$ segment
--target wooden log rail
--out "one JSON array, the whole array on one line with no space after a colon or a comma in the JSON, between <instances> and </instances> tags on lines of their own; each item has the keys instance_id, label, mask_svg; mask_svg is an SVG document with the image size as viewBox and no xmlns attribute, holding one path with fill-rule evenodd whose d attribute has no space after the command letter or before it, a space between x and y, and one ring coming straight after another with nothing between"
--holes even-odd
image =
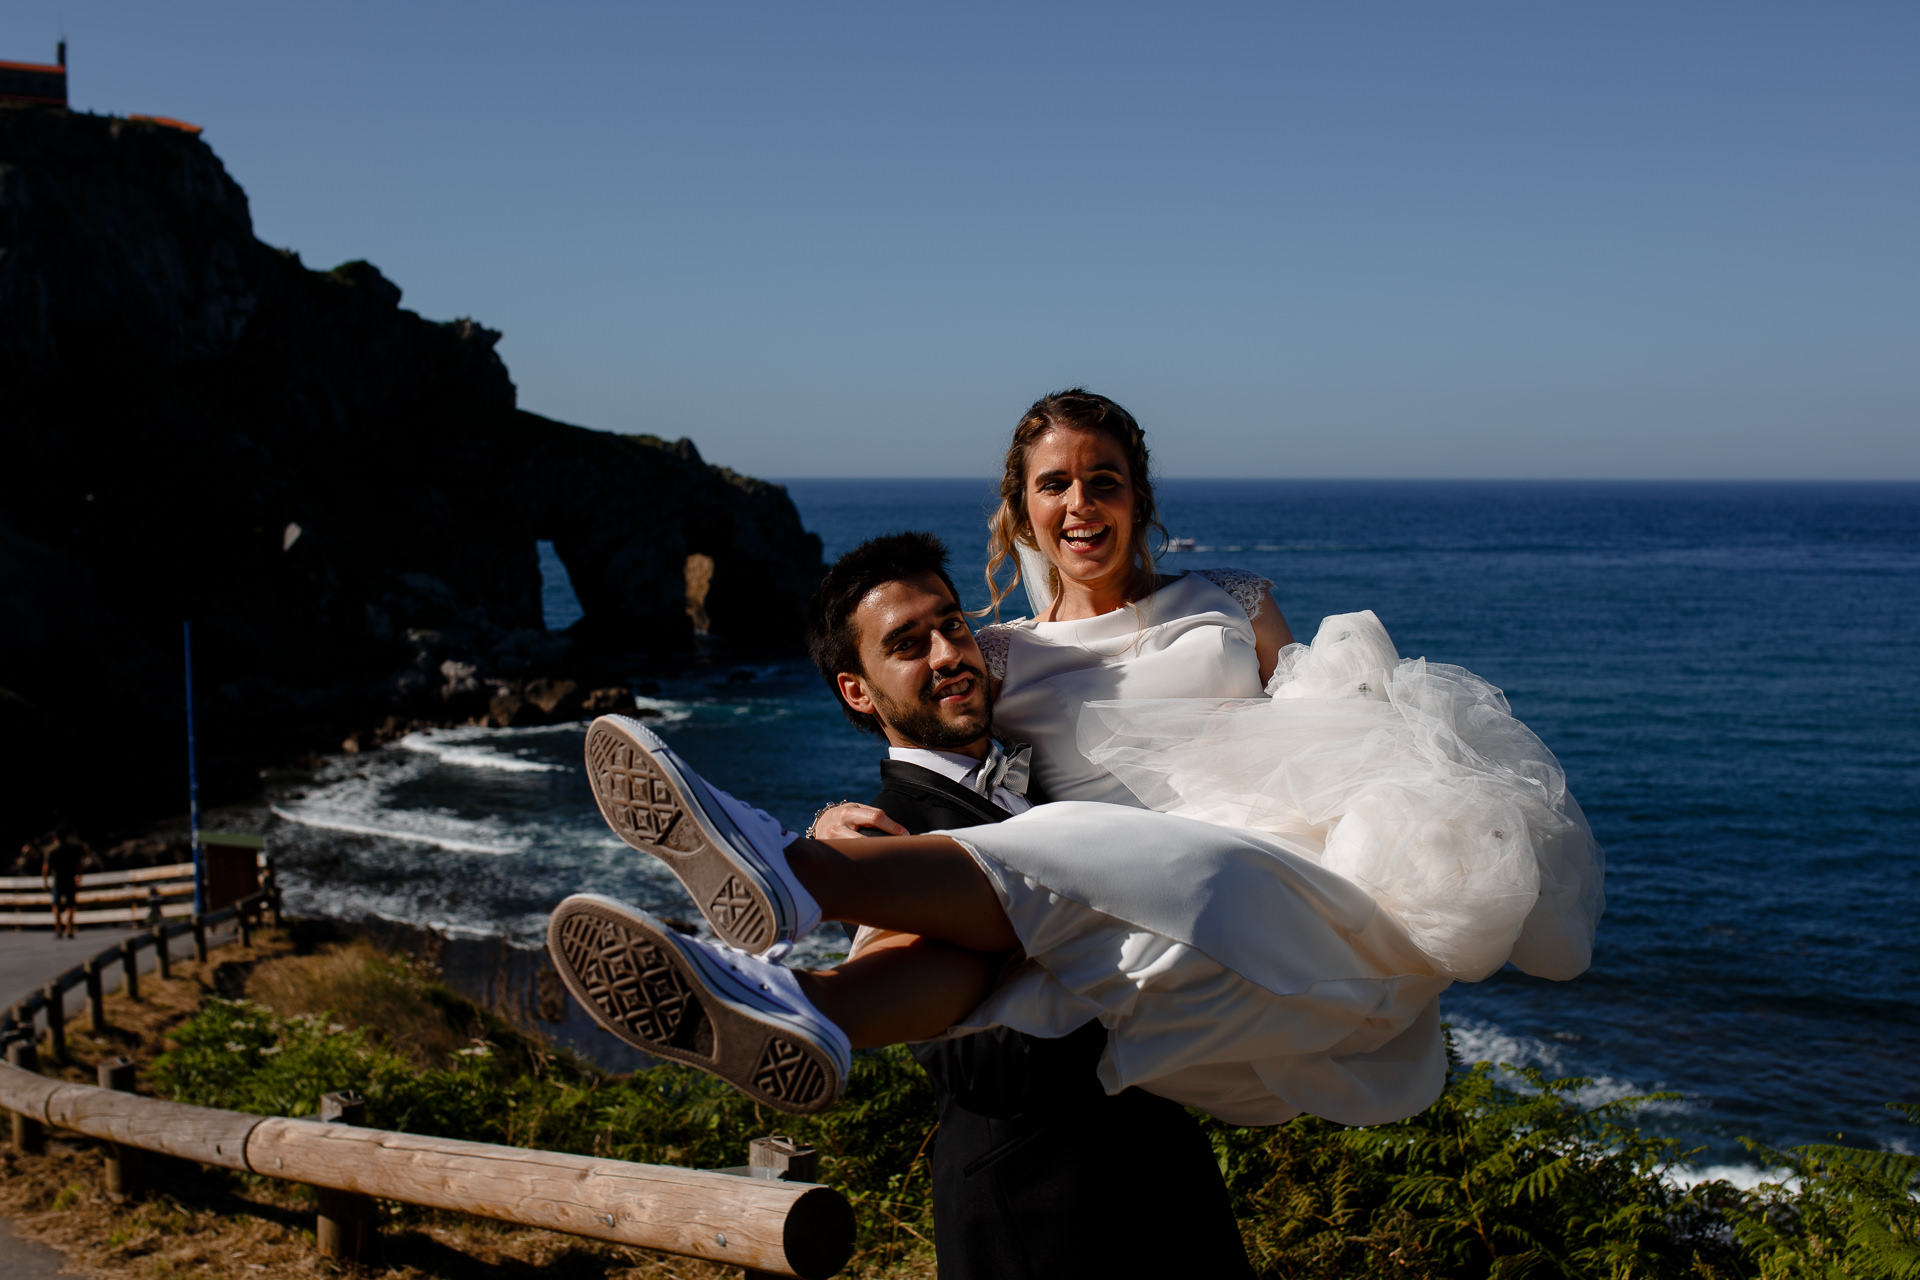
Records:
<instances>
[{"instance_id":1,"label":"wooden log rail","mask_svg":"<svg viewBox=\"0 0 1920 1280\"><path fill-rule=\"evenodd\" d=\"M192 879L188 877L173 877L117 886L79 888L74 896L77 906L108 904L146 904L153 896L165 900L192 894ZM29 891L0 891L0 906L52 907L50 890L36 889Z\"/></svg>"},{"instance_id":2,"label":"wooden log rail","mask_svg":"<svg viewBox=\"0 0 1920 1280\"><path fill-rule=\"evenodd\" d=\"M112 871L98 871L83 873L83 884L99 886L145 885L150 882L186 879L190 882L193 876L193 862L186 862ZM38 875L21 876L0 876L0 891L35 890L40 901L46 901L45 887ZM0 893L0 902L12 901L8 895Z\"/></svg>"},{"instance_id":3,"label":"wooden log rail","mask_svg":"<svg viewBox=\"0 0 1920 1280\"><path fill-rule=\"evenodd\" d=\"M146 921L157 900L162 919L184 919L191 916L195 864L188 862L127 870L84 873L77 891L75 921L79 925L123 923L139 924ZM38 876L0 877L0 908L13 908L0 911L0 927L52 927L52 894ZM264 882L272 880L271 864L263 852L258 862Z\"/></svg>"},{"instance_id":4,"label":"wooden log rail","mask_svg":"<svg viewBox=\"0 0 1920 1280\"><path fill-rule=\"evenodd\" d=\"M123 990L137 999L138 951L191 932L197 959L205 960L208 931L232 919L244 944L260 911L279 915L278 891L270 880L260 892L219 911L156 927L77 966L0 1014L0 1041L7 1042L6 1063L0 1065L0 1108L13 1113L16 1147L37 1150L44 1128L63 1128L102 1140L128 1188L129 1150L140 1150L310 1185L331 1196L335 1208L367 1196L485 1217L744 1267L748 1276L831 1277L851 1258L855 1227L850 1205L838 1191L809 1183L815 1165L755 1142L749 1169L727 1172L690 1170L413 1135L316 1120L262 1117L133 1095L125 1071L101 1073L103 1087L71 1084L39 1074L33 1044L37 1014L47 1014L47 1051L64 1060L65 992L84 984L93 996L105 968L121 966Z\"/></svg>"},{"instance_id":5,"label":"wooden log rail","mask_svg":"<svg viewBox=\"0 0 1920 1280\"><path fill-rule=\"evenodd\" d=\"M807 1280L835 1275L851 1256L855 1219L843 1195L824 1186L435 1138L314 1120L255 1116L152 1099L100 1087L65 1083L9 1063L0 1065L0 1106L35 1124L75 1131L112 1143L115 1151L133 1148L342 1192L455 1211Z\"/></svg>"}]
</instances>

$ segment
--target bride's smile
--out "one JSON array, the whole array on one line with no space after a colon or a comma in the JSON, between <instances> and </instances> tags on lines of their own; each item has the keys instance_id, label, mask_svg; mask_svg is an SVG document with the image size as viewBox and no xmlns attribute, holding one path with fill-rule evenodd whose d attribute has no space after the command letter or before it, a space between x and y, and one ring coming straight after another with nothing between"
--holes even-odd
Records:
<instances>
[{"instance_id":1,"label":"bride's smile","mask_svg":"<svg viewBox=\"0 0 1920 1280\"><path fill-rule=\"evenodd\" d=\"M1133 547L1135 496L1127 460L1116 442L1104 432L1054 428L1035 441L1027 459L1027 510L1037 545L1072 594L1114 598L1108 609L1125 603L1124 595L1135 574Z\"/></svg>"}]
</instances>

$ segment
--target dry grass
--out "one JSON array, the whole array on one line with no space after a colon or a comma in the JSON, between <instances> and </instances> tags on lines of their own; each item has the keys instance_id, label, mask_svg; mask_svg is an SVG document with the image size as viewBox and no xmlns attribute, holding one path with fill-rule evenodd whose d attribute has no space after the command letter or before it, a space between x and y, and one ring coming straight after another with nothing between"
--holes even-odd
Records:
<instances>
[{"instance_id":1,"label":"dry grass","mask_svg":"<svg viewBox=\"0 0 1920 1280\"><path fill-rule=\"evenodd\" d=\"M284 1018L304 1014L329 1014L349 1025L379 1028L386 1042L422 1069L445 1068L453 1062L453 1054L489 1028L470 1022L471 1012L435 998L435 991L426 984L409 980L409 969L396 966L368 943L358 941L329 946L308 954L281 955L252 969L244 988L246 995Z\"/></svg>"},{"instance_id":2,"label":"dry grass","mask_svg":"<svg viewBox=\"0 0 1920 1280\"><path fill-rule=\"evenodd\" d=\"M104 1190L103 1145L81 1136L55 1134L39 1156L0 1150L0 1209L20 1235L61 1250L74 1274L143 1280L186 1275L222 1280L340 1275L346 1270L315 1253L313 1195L305 1187L148 1156L147 1195L126 1203L114 1203ZM382 1029L387 1041L424 1065L439 1065L473 1033L470 1011L439 1005L425 984L408 984L364 944L337 944L302 953L281 933L257 933L254 949L217 951L205 965L176 961L170 983L144 974L141 1002L107 996L107 1031L88 1032L84 1015L69 1028L69 1063L42 1066L51 1075L92 1084L99 1061L123 1054L137 1063L144 1093L146 1069L166 1046L167 1035L213 995L254 998L282 1015L324 1012ZM378 1260L363 1273L415 1280L521 1280L713 1280L738 1276L738 1270L544 1231L383 1203Z\"/></svg>"},{"instance_id":3,"label":"dry grass","mask_svg":"<svg viewBox=\"0 0 1920 1280\"><path fill-rule=\"evenodd\" d=\"M354 1271L318 1257L314 1244L313 1201L304 1189L270 1180L228 1176L176 1163L150 1171L167 1189L131 1203L114 1203L103 1190L100 1152L87 1143L54 1142L43 1156L0 1155L0 1207L21 1236L42 1242L66 1254L69 1271L110 1280L149 1280L188 1275L216 1280L258 1280L262 1277L326 1277ZM447 1214L405 1213L387 1206L375 1264L361 1272L410 1280L463 1280L473 1277L523 1280L719 1280L738 1271L694 1260L669 1258L553 1233Z\"/></svg>"},{"instance_id":4,"label":"dry grass","mask_svg":"<svg viewBox=\"0 0 1920 1280\"><path fill-rule=\"evenodd\" d=\"M97 1083L97 1065L105 1059L124 1055L136 1063L141 1076L164 1048L170 1031L195 1014L210 995L240 995L254 969L293 955L294 947L280 932L256 932L251 948L228 947L211 952L205 965L176 958L172 965L172 981L162 982L154 972L141 974L141 1001L131 1003L118 990L107 993L105 1004L107 1028L97 1033L89 1030L87 1016L70 1017L67 1024L68 1062L57 1065L47 1062L45 1041L41 1046L42 1072L77 1082ZM106 980L109 986L118 980L110 970Z\"/></svg>"}]
</instances>

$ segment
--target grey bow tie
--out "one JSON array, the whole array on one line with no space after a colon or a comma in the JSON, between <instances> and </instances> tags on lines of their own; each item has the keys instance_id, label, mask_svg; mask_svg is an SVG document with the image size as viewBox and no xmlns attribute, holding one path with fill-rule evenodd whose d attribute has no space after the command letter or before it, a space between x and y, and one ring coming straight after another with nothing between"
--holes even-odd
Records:
<instances>
[{"instance_id":1,"label":"grey bow tie","mask_svg":"<svg viewBox=\"0 0 1920 1280\"><path fill-rule=\"evenodd\" d=\"M991 802L996 787L1004 788L1010 793L1024 797L1029 781L1031 746L1025 743L1016 744L1009 752L997 741L992 741L988 757L972 775L971 786L977 792Z\"/></svg>"}]
</instances>

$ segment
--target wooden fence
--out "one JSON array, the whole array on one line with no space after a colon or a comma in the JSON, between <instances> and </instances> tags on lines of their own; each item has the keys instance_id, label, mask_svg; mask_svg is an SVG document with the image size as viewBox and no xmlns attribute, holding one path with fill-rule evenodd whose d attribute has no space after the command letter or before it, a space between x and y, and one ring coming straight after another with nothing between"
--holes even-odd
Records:
<instances>
[{"instance_id":1,"label":"wooden fence","mask_svg":"<svg viewBox=\"0 0 1920 1280\"><path fill-rule=\"evenodd\" d=\"M126 995L138 999L140 949L154 947L161 978L169 976L170 938L191 932L197 957L204 960L210 930L232 919L244 944L260 911L279 912L271 886L231 907L136 936L63 975L0 1015L0 1039L7 1042L6 1063L0 1065L0 1108L12 1112L15 1147L37 1151L47 1126L76 1131L105 1141L109 1192L126 1195L140 1190L139 1152L151 1153L311 1185L321 1192L317 1241L323 1253L349 1261L364 1261L371 1243L374 1197L742 1266L748 1275L820 1278L833 1276L851 1256L855 1223L843 1194L811 1181L814 1153L777 1138L755 1140L747 1167L723 1171L692 1170L445 1139L361 1127L357 1098L328 1094L320 1118L263 1117L134 1096L132 1064L121 1058L101 1065L98 1086L72 1084L39 1074L35 1019L46 1014L48 1053L65 1059L65 994L86 984L92 1025L103 1029L102 972L117 963Z\"/></svg>"},{"instance_id":2,"label":"wooden fence","mask_svg":"<svg viewBox=\"0 0 1920 1280\"><path fill-rule=\"evenodd\" d=\"M136 924L188 918L193 914L194 866L191 861L129 870L85 873L76 895L75 924ZM0 876L0 927L52 928L52 895L39 876ZM272 874L266 853L255 855L262 881ZM213 834L208 841L232 838Z\"/></svg>"}]
</instances>

